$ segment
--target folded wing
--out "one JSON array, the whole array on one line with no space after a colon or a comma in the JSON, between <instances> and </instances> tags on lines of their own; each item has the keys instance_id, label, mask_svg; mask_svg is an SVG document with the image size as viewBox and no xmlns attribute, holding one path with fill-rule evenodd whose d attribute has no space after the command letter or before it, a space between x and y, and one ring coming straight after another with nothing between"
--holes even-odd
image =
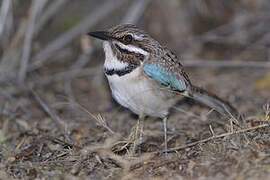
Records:
<instances>
[{"instance_id":1,"label":"folded wing","mask_svg":"<svg viewBox=\"0 0 270 180\"><path fill-rule=\"evenodd\" d=\"M186 90L187 88L187 84L184 78L180 76L176 73L172 72L158 64L144 64L143 71L144 69L144 73L161 84L162 85L168 87L173 90L176 91L182 92Z\"/></svg>"}]
</instances>

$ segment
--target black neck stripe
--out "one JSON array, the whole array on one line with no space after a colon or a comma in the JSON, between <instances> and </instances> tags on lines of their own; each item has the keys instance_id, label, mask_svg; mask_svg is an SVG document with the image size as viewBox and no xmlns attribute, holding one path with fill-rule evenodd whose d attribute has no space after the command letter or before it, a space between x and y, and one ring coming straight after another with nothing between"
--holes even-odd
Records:
<instances>
[{"instance_id":1,"label":"black neck stripe","mask_svg":"<svg viewBox=\"0 0 270 180\"><path fill-rule=\"evenodd\" d=\"M123 69L118 70L114 69L109 69L105 68L104 71L106 75L110 76L115 75L115 74L119 76L123 76L131 72L139 66L140 65L129 64L131 65L129 65Z\"/></svg>"}]
</instances>

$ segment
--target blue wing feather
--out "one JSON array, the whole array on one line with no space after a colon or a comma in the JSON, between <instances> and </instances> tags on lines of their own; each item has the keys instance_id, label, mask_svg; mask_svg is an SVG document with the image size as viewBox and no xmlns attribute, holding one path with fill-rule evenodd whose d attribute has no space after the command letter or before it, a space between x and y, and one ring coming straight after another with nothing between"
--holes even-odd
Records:
<instances>
[{"instance_id":1,"label":"blue wing feather","mask_svg":"<svg viewBox=\"0 0 270 180\"><path fill-rule=\"evenodd\" d=\"M162 67L156 64L145 64L143 68L145 73L146 74L153 79L166 86L170 86L173 90L183 91L186 90L186 84L184 80L182 79L177 78L177 76L171 72L166 71L165 68Z\"/></svg>"}]
</instances>

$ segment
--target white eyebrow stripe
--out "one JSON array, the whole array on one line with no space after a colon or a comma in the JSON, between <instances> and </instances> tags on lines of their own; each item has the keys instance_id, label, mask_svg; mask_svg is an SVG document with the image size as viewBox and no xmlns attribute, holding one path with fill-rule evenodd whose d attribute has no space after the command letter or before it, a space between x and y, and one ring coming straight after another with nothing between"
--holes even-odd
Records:
<instances>
[{"instance_id":1,"label":"white eyebrow stripe","mask_svg":"<svg viewBox=\"0 0 270 180\"><path fill-rule=\"evenodd\" d=\"M135 35L132 35L135 40L142 40L143 38L143 36L137 35L133 34Z\"/></svg>"},{"instance_id":2,"label":"white eyebrow stripe","mask_svg":"<svg viewBox=\"0 0 270 180\"><path fill-rule=\"evenodd\" d=\"M147 54L149 53L144 50L140 48L133 45L126 45L120 42L115 41L115 43L123 49L124 49L131 52L142 54L146 56L149 55Z\"/></svg>"}]
</instances>

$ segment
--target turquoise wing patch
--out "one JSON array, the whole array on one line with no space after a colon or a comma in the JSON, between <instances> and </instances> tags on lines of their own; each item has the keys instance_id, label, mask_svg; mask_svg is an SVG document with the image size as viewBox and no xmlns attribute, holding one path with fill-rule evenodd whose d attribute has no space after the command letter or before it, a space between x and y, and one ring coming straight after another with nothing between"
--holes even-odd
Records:
<instances>
[{"instance_id":1,"label":"turquoise wing patch","mask_svg":"<svg viewBox=\"0 0 270 180\"><path fill-rule=\"evenodd\" d=\"M159 66L160 65L152 64L145 64L143 68L145 73L146 74L153 79L165 86L168 86L174 90L181 91L187 90L186 89L186 85L184 80L182 79L177 78L177 76L171 72L166 71L164 68Z\"/></svg>"}]
</instances>

